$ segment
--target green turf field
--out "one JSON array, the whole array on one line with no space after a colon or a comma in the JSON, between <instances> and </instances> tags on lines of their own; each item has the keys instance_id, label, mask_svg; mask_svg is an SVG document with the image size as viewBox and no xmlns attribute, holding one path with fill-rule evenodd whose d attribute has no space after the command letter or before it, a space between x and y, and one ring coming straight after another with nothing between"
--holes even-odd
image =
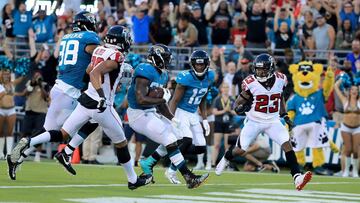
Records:
<instances>
[{"instance_id":1,"label":"green turf field","mask_svg":"<svg viewBox=\"0 0 360 203\"><path fill-rule=\"evenodd\" d=\"M11 181L8 177L6 172L7 168L5 161L0 161L0 202L92 202L119 202L123 203L130 202L135 202L139 203L146 202L163 203L204 202L277 202L283 201L292 202L360 202L360 179L314 176L309 185L301 192L297 192L294 187L291 177L287 174L227 172L221 176L217 176L212 172L206 184L197 189L191 190L187 189L184 185L171 185L164 176L164 169L156 168L155 173L155 179L156 183L133 191L127 190L127 182L122 168L118 166L102 166L80 165L75 165L78 175L72 177L62 169L57 163L53 162L36 163L32 162L25 162L18 173L17 181ZM198 173L204 173L204 171L198 171ZM141 171L137 168L137 172Z\"/></svg>"}]
</instances>

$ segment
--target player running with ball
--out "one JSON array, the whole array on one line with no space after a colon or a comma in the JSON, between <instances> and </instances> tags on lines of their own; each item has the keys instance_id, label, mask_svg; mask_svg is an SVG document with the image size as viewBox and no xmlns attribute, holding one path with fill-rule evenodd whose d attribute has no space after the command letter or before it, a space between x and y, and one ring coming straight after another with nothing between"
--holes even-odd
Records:
<instances>
[{"instance_id":1,"label":"player running with ball","mask_svg":"<svg viewBox=\"0 0 360 203\"><path fill-rule=\"evenodd\" d=\"M230 161L237 155L244 156L249 146L256 138L261 133L265 133L275 142L280 145L285 152L286 159L291 171L292 176L297 190L302 190L312 177L312 173L309 171L304 174L300 172L296 157L289 140L289 134L287 128L280 122L280 117L283 117L290 131L293 125L286 113L285 102L282 93L284 88L287 84L287 79L285 75L275 71L275 62L273 57L267 54L260 54L255 59L253 63L253 69L254 75L251 75L244 79L242 86L242 90L236 102L237 106L234 110L238 113L246 112L246 120L243 128L235 146L229 149L216 167L215 173L220 176Z\"/></svg>"}]
</instances>

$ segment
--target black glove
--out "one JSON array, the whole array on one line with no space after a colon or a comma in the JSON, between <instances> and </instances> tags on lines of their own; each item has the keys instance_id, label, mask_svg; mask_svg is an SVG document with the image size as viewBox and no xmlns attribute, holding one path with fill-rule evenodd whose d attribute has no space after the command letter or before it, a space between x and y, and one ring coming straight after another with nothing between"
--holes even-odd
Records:
<instances>
[{"instance_id":1,"label":"black glove","mask_svg":"<svg viewBox=\"0 0 360 203\"><path fill-rule=\"evenodd\" d=\"M290 131L295 127L294 124L288 116L289 115L286 115L283 117L285 122L288 126L288 130Z\"/></svg>"},{"instance_id":2,"label":"black glove","mask_svg":"<svg viewBox=\"0 0 360 203\"><path fill-rule=\"evenodd\" d=\"M99 109L99 113L100 113L104 112L107 106L106 105L106 98L103 97L102 96L98 102L97 109Z\"/></svg>"},{"instance_id":3,"label":"black glove","mask_svg":"<svg viewBox=\"0 0 360 203\"><path fill-rule=\"evenodd\" d=\"M251 104L245 103L247 104L240 104L239 106L235 107L234 111L235 111L237 115L240 115L244 113L249 111L251 108Z\"/></svg>"}]
</instances>

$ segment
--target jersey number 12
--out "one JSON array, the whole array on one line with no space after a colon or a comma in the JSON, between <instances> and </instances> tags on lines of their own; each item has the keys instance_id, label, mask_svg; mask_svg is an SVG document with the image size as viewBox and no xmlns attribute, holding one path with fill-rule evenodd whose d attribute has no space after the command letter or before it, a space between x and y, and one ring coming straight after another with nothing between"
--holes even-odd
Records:
<instances>
[{"instance_id":1,"label":"jersey number 12","mask_svg":"<svg viewBox=\"0 0 360 203\"><path fill-rule=\"evenodd\" d=\"M201 101L203 96L206 94L207 90L207 88L203 88L199 89L195 88L197 89L193 89L193 93L188 102L189 104L193 104L196 105L200 104Z\"/></svg>"}]
</instances>

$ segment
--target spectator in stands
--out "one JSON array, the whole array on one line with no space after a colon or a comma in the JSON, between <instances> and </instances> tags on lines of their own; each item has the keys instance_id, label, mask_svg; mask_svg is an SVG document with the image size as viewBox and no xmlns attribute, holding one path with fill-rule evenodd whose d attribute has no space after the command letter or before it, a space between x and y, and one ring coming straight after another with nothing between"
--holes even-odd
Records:
<instances>
[{"instance_id":1,"label":"spectator in stands","mask_svg":"<svg viewBox=\"0 0 360 203\"><path fill-rule=\"evenodd\" d=\"M232 108L234 101L235 100L230 97L229 92L230 87L227 83L223 82L221 86L220 93L222 94L216 98L214 102L213 113L215 116L214 142L214 148L212 152L212 167L214 167L216 163L221 145L221 141L224 137L224 145L225 151L229 148L228 143L228 137L231 132L230 129L230 124L232 120L233 115L237 114L232 110Z\"/></svg>"},{"instance_id":2,"label":"spectator in stands","mask_svg":"<svg viewBox=\"0 0 360 203\"><path fill-rule=\"evenodd\" d=\"M271 0L267 0L266 2L262 4L255 0L252 6L248 6L245 2L245 0L239 0L241 4L241 7L246 11L247 21L247 26L248 30L246 38L247 42L247 47L252 48L265 48L266 46L265 41L266 43L267 37L266 32L265 32L267 16L271 11L271 6L272 2Z\"/></svg>"},{"instance_id":3,"label":"spectator in stands","mask_svg":"<svg viewBox=\"0 0 360 203\"><path fill-rule=\"evenodd\" d=\"M323 15L319 14L316 16L316 20L317 26L314 30L313 34L316 48L316 50L331 50L334 48L335 44L335 33L334 29L331 25L327 24L325 19ZM325 52L318 52L316 55L319 60L327 60L327 53Z\"/></svg>"},{"instance_id":4,"label":"spectator in stands","mask_svg":"<svg viewBox=\"0 0 360 203\"><path fill-rule=\"evenodd\" d=\"M360 39L354 39L356 40L352 41L352 46L351 44L352 52L347 54L346 58L347 60L351 61L352 66L352 70L354 74L355 73L357 72L357 68L356 65L357 61L360 61Z\"/></svg>"},{"instance_id":5,"label":"spectator in stands","mask_svg":"<svg viewBox=\"0 0 360 203\"><path fill-rule=\"evenodd\" d=\"M248 58L246 59L252 60L253 56L251 52L244 49L246 48L243 45L243 40L241 36L239 35L237 35L234 40L234 49L230 51L229 55L228 56L228 61L232 61L238 64L239 59L244 58Z\"/></svg>"},{"instance_id":6,"label":"spectator in stands","mask_svg":"<svg viewBox=\"0 0 360 203\"><path fill-rule=\"evenodd\" d=\"M10 3L6 4L5 5L2 10L2 29L0 29L4 32L5 30L5 40L3 44L4 51L7 56L11 59L13 58L13 55L10 49L10 47L9 43L14 42L15 35L13 33L13 26L14 20L12 14L12 4L8 4Z\"/></svg>"},{"instance_id":7,"label":"spectator in stands","mask_svg":"<svg viewBox=\"0 0 360 203\"><path fill-rule=\"evenodd\" d=\"M230 38L230 29L232 25L232 22L228 6L227 1L222 0L219 5L218 9L216 11L212 16L209 21L212 28L211 38L213 44L227 44Z\"/></svg>"},{"instance_id":8,"label":"spectator in stands","mask_svg":"<svg viewBox=\"0 0 360 203\"><path fill-rule=\"evenodd\" d=\"M205 18L207 21L211 21L210 20L214 14L218 9L219 5L221 1L222 0L210 0L205 4L204 9Z\"/></svg>"},{"instance_id":9,"label":"spectator in stands","mask_svg":"<svg viewBox=\"0 0 360 203\"><path fill-rule=\"evenodd\" d=\"M150 27L150 39L153 44L160 43L167 45L169 45L171 42L173 37L172 36L172 29L169 19L168 21L169 13L169 12L163 9L159 17L155 17Z\"/></svg>"},{"instance_id":10,"label":"spectator in stands","mask_svg":"<svg viewBox=\"0 0 360 203\"><path fill-rule=\"evenodd\" d=\"M227 70L225 74L224 75L223 83L226 83L228 86L228 91L229 89L228 95L232 95L232 82L235 75L236 69L236 64L234 62L230 61L226 64L226 70Z\"/></svg>"},{"instance_id":11,"label":"spectator in stands","mask_svg":"<svg viewBox=\"0 0 360 203\"><path fill-rule=\"evenodd\" d=\"M334 28L336 34L341 23L340 13L341 3L336 0L331 0L327 1L320 1L321 5L321 9L318 12L324 14L326 21L326 23L330 25Z\"/></svg>"},{"instance_id":12,"label":"spectator in stands","mask_svg":"<svg viewBox=\"0 0 360 203\"><path fill-rule=\"evenodd\" d=\"M192 17L190 22L195 26L198 31L198 42L200 46L207 46L209 42L208 39L208 32L207 28L208 24L206 20L205 19L204 15L202 15L202 13L200 5L196 2L195 4L194 2L191 8L192 12Z\"/></svg>"},{"instance_id":13,"label":"spectator in stands","mask_svg":"<svg viewBox=\"0 0 360 203\"><path fill-rule=\"evenodd\" d=\"M226 68L225 63L224 53L224 49L216 46L213 46L211 54L211 59L210 61L212 69L214 69L215 70L217 74L215 75L217 76L216 85L214 86L218 87L220 86L223 80L223 74Z\"/></svg>"},{"instance_id":14,"label":"spectator in stands","mask_svg":"<svg viewBox=\"0 0 360 203\"><path fill-rule=\"evenodd\" d=\"M177 33L175 37L175 41L177 46L184 47L191 47L198 46L198 31L194 25L190 22L190 14L186 13L184 13L184 14L180 16L177 27Z\"/></svg>"},{"instance_id":15,"label":"spectator in stands","mask_svg":"<svg viewBox=\"0 0 360 203\"><path fill-rule=\"evenodd\" d=\"M48 94L49 88L47 84L44 80L42 76L40 71L38 69L33 75L32 79L27 81L26 88L23 93L19 93L19 96L26 96L25 112L25 116L23 122L23 127L22 131L24 136L29 137L36 133L42 130L45 119L46 113L48 108L49 96ZM37 149L35 156L34 161L40 162L41 144Z\"/></svg>"},{"instance_id":16,"label":"spectator in stands","mask_svg":"<svg viewBox=\"0 0 360 203\"><path fill-rule=\"evenodd\" d=\"M288 83L287 84L285 88L284 87L283 95L285 99L285 102L294 92L294 87L291 74L289 71L289 66L292 64L294 64L294 54L292 50L293 49L288 48L284 50L284 59L281 59L277 60L277 65L276 63L277 71L278 71L286 75Z\"/></svg>"},{"instance_id":17,"label":"spectator in stands","mask_svg":"<svg viewBox=\"0 0 360 203\"><path fill-rule=\"evenodd\" d=\"M151 7L147 13L147 8L143 6L134 7L130 7L128 2L129 1L125 0L123 2L127 14L131 16L131 20L133 24L132 28L134 35L134 43L138 45L148 44L150 42L149 38L150 24L152 20L155 9L157 9L158 5L158 0L154 0Z\"/></svg>"},{"instance_id":18,"label":"spectator in stands","mask_svg":"<svg viewBox=\"0 0 360 203\"><path fill-rule=\"evenodd\" d=\"M252 57L250 58L249 58L245 56L241 58L239 58L239 61L237 65L237 70L232 81L232 94L231 94L233 98L236 98L238 94L241 89L241 85L243 80L249 75L251 71L250 68L250 61L254 60L253 59Z\"/></svg>"},{"instance_id":19,"label":"spectator in stands","mask_svg":"<svg viewBox=\"0 0 360 203\"><path fill-rule=\"evenodd\" d=\"M290 48L292 44L293 35L295 30L295 20L293 15L292 12L289 12L288 7L277 7L276 10L274 20L275 43L275 48L278 49L283 49ZM286 17L287 13L289 13L290 17L290 26L288 23ZM278 55L283 53L284 52L280 52Z\"/></svg>"},{"instance_id":20,"label":"spectator in stands","mask_svg":"<svg viewBox=\"0 0 360 203\"><path fill-rule=\"evenodd\" d=\"M14 23L13 30L13 34L18 38L27 38L28 36L28 32L32 25L32 14L33 8L29 11L26 10L26 6L24 2L20 2L18 6L15 6L15 8L12 13L13 15Z\"/></svg>"},{"instance_id":21,"label":"spectator in stands","mask_svg":"<svg viewBox=\"0 0 360 203\"><path fill-rule=\"evenodd\" d=\"M359 167L359 163L358 158L360 154L360 148L359 150L360 142L360 115L359 111L360 107L359 91L359 87L353 84L350 88L348 96L346 95L340 90L340 86L342 82L342 78L335 83L334 89L336 93L339 97L341 102L344 107L344 114L343 121L341 125L341 133L344 143L346 160L345 158L345 166L344 171L342 177L349 177L349 173L351 162L351 156L352 154L353 172L352 177L359 177L358 172Z\"/></svg>"},{"instance_id":22,"label":"spectator in stands","mask_svg":"<svg viewBox=\"0 0 360 203\"><path fill-rule=\"evenodd\" d=\"M358 27L358 19L360 12L360 2L359 0L355 0L354 3L355 3L354 6L351 2L347 1L343 6L343 7L340 12L340 16L342 21L346 20L344 19L349 19L351 22L351 26L353 30L356 30Z\"/></svg>"},{"instance_id":23,"label":"spectator in stands","mask_svg":"<svg viewBox=\"0 0 360 203\"><path fill-rule=\"evenodd\" d=\"M97 4L97 10L98 10L96 14L95 12L95 15L97 22L101 21L101 19L100 15L104 15L106 20L107 17L112 15L111 10L111 6L109 0L99 0Z\"/></svg>"},{"instance_id":24,"label":"spectator in stands","mask_svg":"<svg viewBox=\"0 0 360 203\"><path fill-rule=\"evenodd\" d=\"M14 140L13 133L14 128L16 120L16 116L14 98L14 87L22 81L24 77L20 77L12 81L11 76L11 72L8 70L0 70L0 86L1 84L0 91L0 159L5 158L3 153L6 139L6 151L8 155L11 152Z\"/></svg>"},{"instance_id":25,"label":"spectator in stands","mask_svg":"<svg viewBox=\"0 0 360 203\"><path fill-rule=\"evenodd\" d=\"M279 174L280 170L279 168L273 160L270 164L266 163L271 153L271 151L268 137L266 137L262 134L261 134L257 136L255 140L250 146L247 150L245 157L247 160L244 165L244 171L248 171L261 172L264 170L271 170L271 171Z\"/></svg>"},{"instance_id":26,"label":"spectator in stands","mask_svg":"<svg viewBox=\"0 0 360 203\"><path fill-rule=\"evenodd\" d=\"M101 39L102 38L106 35L108 25L107 22L106 12L104 11L100 11L102 12L98 12L97 29L97 30Z\"/></svg>"},{"instance_id":27,"label":"spectator in stands","mask_svg":"<svg viewBox=\"0 0 360 203\"><path fill-rule=\"evenodd\" d=\"M347 50L351 49L351 46L352 42L355 38L355 33L352 28L351 26L351 22L349 19L345 19L342 23L341 28L338 32L336 38L336 46L335 44L336 49L343 49Z\"/></svg>"},{"instance_id":28,"label":"spectator in stands","mask_svg":"<svg viewBox=\"0 0 360 203\"><path fill-rule=\"evenodd\" d=\"M235 38L237 37L241 37L243 46L247 47L246 46L247 42L246 39L247 31L247 27L245 18L247 18L243 15L238 15L240 16L234 16L234 20L233 25L230 32L231 32L230 39L231 43L234 43Z\"/></svg>"},{"instance_id":29,"label":"spectator in stands","mask_svg":"<svg viewBox=\"0 0 360 203\"><path fill-rule=\"evenodd\" d=\"M53 42L54 41L53 30L54 22L55 24L56 14L55 15L56 8L53 13L51 15L47 16L45 10L40 10L39 9L37 17L36 15L35 18L32 24L32 27L34 31L37 43L49 42Z\"/></svg>"},{"instance_id":30,"label":"spectator in stands","mask_svg":"<svg viewBox=\"0 0 360 203\"><path fill-rule=\"evenodd\" d=\"M300 41L300 48L308 48L312 47L313 37L313 30L315 29L316 25L313 17L313 13L309 10L307 11L305 11L304 15L305 21L303 25L299 35Z\"/></svg>"}]
</instances>

